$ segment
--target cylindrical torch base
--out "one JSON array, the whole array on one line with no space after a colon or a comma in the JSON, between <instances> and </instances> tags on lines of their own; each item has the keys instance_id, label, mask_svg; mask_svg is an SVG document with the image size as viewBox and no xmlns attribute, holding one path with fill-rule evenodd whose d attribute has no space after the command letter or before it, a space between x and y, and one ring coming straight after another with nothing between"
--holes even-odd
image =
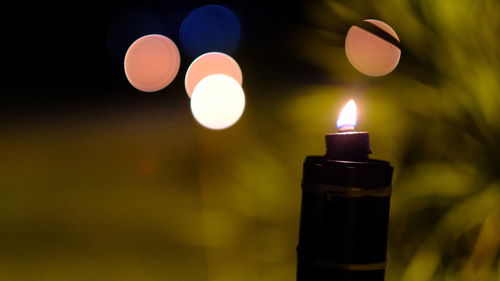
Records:
<instances>
[{"instance_id":1,"label":"cylindrical torch base","mask_svg":"<svg viewBox=\"0 0 500 281\"><path fill-rule=\"evenodd\" d=\"M303 192L302 199L299 244L297 248L298 256L297 281L383 281L385 270L389 209L391 190L392 167L387 162L372 160L365 162L336 161L327 159L323 157L308 157L304 165Z\"/></svg>"},{"instance_id":2,"label":"cylindrical torch base","mask_svg":"<svg viewBox=\"0 0 500 281\"><path fill-rule=\"evenodd\" d=\"M321 267L317 267L306 264L302 264L301 260L299 258L298 265L297 280L300 281L352 281L383 281L385 277L385 270L353 270L330 268Z\"/></svg>"}]
</instances>

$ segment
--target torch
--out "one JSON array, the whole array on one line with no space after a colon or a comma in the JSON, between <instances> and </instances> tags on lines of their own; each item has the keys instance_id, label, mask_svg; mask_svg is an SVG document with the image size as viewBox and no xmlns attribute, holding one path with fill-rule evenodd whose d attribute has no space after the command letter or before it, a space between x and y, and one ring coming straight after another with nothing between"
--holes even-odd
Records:
<instances>
[{"instance_id":1,"label":"torch","mask_svg":"<svg viewBox=\"0 0 500 281\"><path fill-rule=\"evenodd\" d=\"M303 169L301 215L297 253L297 281L383 281L385 276L387 242L391 185L393 169L389 162L370 159L369 133L354 131L356 120L356 105L351 99L342 110L337 121L338 133L326 134L326 154L322 156L306 156Z\"/></svg>"}]
</instances>

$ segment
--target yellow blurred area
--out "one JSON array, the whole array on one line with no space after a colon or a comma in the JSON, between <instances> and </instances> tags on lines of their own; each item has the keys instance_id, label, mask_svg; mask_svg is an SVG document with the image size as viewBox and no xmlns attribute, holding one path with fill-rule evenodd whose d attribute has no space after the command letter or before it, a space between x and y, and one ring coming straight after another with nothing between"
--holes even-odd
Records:
<instances>
[{"instance_id":1,"label":"yellow blurred area","mask_svg":"<svg viewBox=\"0 0 500 281\"><path fill-rule=\"evenodd\" d=\"M87 280L92 279L157 280L167 276L185 276L183 280L203 280L203 270L184 272L185 265L204 269L201 228L200 199L196 189L198 168L195 152L190 149L196 141L190 120L169 117L157 109L147 108L133 113L122 112L89 118L77 117L70 120L50 120L40 125L26 125L21 128L5 128L0 144L2 159L0 166L2 173L0 216L1 231L0 272L3 280Z\"/></svg>"}]
</instances>

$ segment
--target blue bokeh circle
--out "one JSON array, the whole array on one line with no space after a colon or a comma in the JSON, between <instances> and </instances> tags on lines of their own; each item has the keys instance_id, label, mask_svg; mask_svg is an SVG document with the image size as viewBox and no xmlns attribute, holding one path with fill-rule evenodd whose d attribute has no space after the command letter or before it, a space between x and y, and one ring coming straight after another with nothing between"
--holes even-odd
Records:
<instances>
[{"instance_id":1,"label":"blue bokeh circle","mask_svg":"<svg viewBox=\"0 0 500 281\"><path fill-rule=\"evenodd\" d=\"M222 52L228 54L233 54L239 44L241 36L241 26L238 17L229 9L220 5L208 5L193 10L184 20L180 30L180 44L183 51L191 58L195 58L202 54L209 52Z\"/></svg>"}]
</instances>

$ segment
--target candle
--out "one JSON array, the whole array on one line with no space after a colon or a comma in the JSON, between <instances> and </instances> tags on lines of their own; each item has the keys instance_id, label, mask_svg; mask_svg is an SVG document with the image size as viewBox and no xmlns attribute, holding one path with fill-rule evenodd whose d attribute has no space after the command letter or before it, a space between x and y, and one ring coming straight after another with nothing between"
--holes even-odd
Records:
<instances>
[{"instance_id":1,"label":"candle","mask_svg":"<svg viewBox=\"0 0 500 281\"><path fill-rule=\"evenodd\" d=\"M387 161L369 159L370 150L368 133L354 131L356 123L356 104L351 100L346 105L339 116L337 124L339 132L326 135L326 154L322 156L307 156L303 166L302 199L297 262L297 281L344 281L383 281L385 275L389 209L393 168Z\"/></svg>"}]
</instances>

